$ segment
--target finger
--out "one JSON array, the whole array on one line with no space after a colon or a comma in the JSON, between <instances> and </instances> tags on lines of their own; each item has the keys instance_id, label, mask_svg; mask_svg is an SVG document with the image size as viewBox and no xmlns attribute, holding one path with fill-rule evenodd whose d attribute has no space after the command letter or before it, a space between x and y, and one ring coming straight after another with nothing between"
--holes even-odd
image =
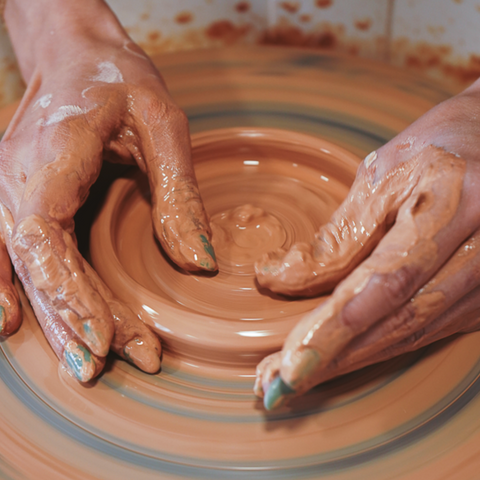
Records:
<instances>
[{"instance_id":1,"label":"finger","mask_svg":"<svg viewBox=\"0 0 480 480\"><path fill-rule=\"evenodd\" d=\"M71 374L81 382L88 382L101 372L105 363L105 359L92 353L65 323L48 297L36 288L25 265L15 253L11 243L14 225L14 221L10 211L0 202L0 223L12 262L35 312L35 316L41 327L47 340L60 361ZM28 304L24 301L25 308L29 308Z\"/></svg>"},{"instance_id":2,"label":"finger","mask_svg":"<svg viewBox=\"0 0 480 480\"><path fill-rule=\"evenodd\" d=\"M255 269L258 281L260 285L273 291L290 295L312 296L329 291L371 253L395 218L398 210L411 193L418 180L417 165L418 161L414 160L400 165L380 178L376 178L377 162L376 152L372 152L363 162L348 196L332 217L329 223L321 227L312 244L296 244L288 252L282 249L266 254L256 262Z\"/></svg>"},{"instance_id":3,"label":"finger","mask_svg":"<svg viewBox=\"0 0 480 480\"><path fill-rule=\"evenodd\" d=\"M447 262L429 283L418 292L415 296L392 315L374 325L368 330L348 344L342 352L330 362L315 380L321 383L336 377L414 350L442 338L480 324L478 317L473 318L470 312L477 312L480 305L480 232L476 232ZM291 396L277 390L266 390L269 401L265 403L267 409L275 408ZM277 359L274 371L267 370L270 366L260 364L261 373L257 372L258 378L264 378L267 374L270 382L277 376L280 383L280 363Z\"/></svg>"},{"instance_id":4,"label":"finger","mask_svg":"<svg viewBox=\"0 0 480 480\"><path fill-rule=\"evenodd\" d=\"M338 363L346 362L356 363L365 358L369 358L387 348L415 335L420 337L425 329L451 307L461 301L466 295L480 284L480 232L478 231L465 242L426 285L417 292L412 299L391 315L377 323L361 335L353 340L339 356ZM456 317L451 327L456 331L460 330L459 324L463 321L462 317Z\"/></svg>"},{"instance_id":5,"label":"finger","mask_svg":"<svg viewBox=\"0 0 480 480\"><path fill-rule=\"evenodd\" d=\"M419 329L397 342L381 350L374 352L369 356L357 357L354 362L345 356L337 362L333 362L326 371L322 381L326 381L337 376L352 372L373 364L385 361L400 355L416 350L457 333L467 333L478 330L480 326L480 287L477 287L424 327Z\"/></svg>"},{"instance_id":6,"label":"finger","mask_svg":"<svg viewBox=\"0 0 480 480\"><path fill-rule=\"evenodd\" d=\"M105 302L92 285L83 268L83 262L70 234L63 230L57 222L46 220L35 213L22 219L14 228L11 241L13 250L28 272L28 276L37 290L54 306L62 319L89 348L95 355L106 356L114 333L113 320L109 309Z\"/></svg>"},{"instance_id":7,"label":"finger","mask_svg":"<svg viewBox=\"0 0 480 480\"><path fill-rule=\"evenodd\" d=\"M256 372L256 378L254 388L254 393L259 397L263 398L266 391L268 391L268 387L274 379L279 373L281 361L281 352L276 352L266 357L257 365Z\"/></svg>"},{"instance_id":8,"label":"finger","mask_svg":"<svg viewBox=\"0 0 480 480\"><path fill-rule=\"evenodd\" d=\"M10 335L18 329L21 323L22 317L20 302L17 290L15 288L12 281L12 267L5 243L5 229L0 218L0 335Z\"/></svg>"},{"instance_id":9,"label":"finger","mask_svg":"<svg viewBox=\"0 0 480 480\"><path fill-rule=\"evenodd\" d=\"M114 333L113 318L105 302L91 284L83 269L83 260L72 237L73 229L73 216L86 198L91 185L97 178L101 164L102 143L97 134L93 132L85 119L74 117L56 126L52 124L45 129L46 149L40 149L40 153L47 152L34 158L29 167L22 197L15 211L15 224L11 239L11 249L26 268L35 287L56 309L64 322L92 352L99 356L106 356Z\"/></svg>"},{"instance_id":10,"label":"finger","mask_svg":"<svg viewBox=\"0 0 480 480\"><path fill-rule=\"evenodd\" d=\"M335 378L416 350L457 333L474 331L480 329L480 287L477 287L433 321L399 341L382 349L364 350L358 353L354 347L339 358L332 361L321 373L317 379L318 384L328 381ZM264 398L264 405L267 410L274 410L302 393L292 389L282 379L280 375L280 359L271 364L259 365L257 372L257 382L266 376L271 379L267 387L262 390L255 390L256 395Z\"/></svg>"},{"instance_id":11,"label":"finger","mask_svg":"<svg viewBox=\"0 0 480 480\"><path fill-rule=\"evenodd\" d=\"M108 288L98 276L88 262L84 261L84 268L92 283L103 298L107 303L113 316L115 324L115 333L111 345L111 349L124 359L128 361L147 373L155 373L160 369L161 363L161 346L158 337L133 313L131 309L116 299Z\"/></svg>"},{"instance_id":12,"label":"finger","mask_svg":"<svg viewBox=\"0 0 480 480\"><path fill-rule=\"evenodd\" d=\"M207 215L204 209L195 176L192 162L188 121L184 113L176 105L149 97L141 101L133 109L133 116L138 119L135 126L139 136L141 157L137 152L138 163L147 171L152 195L153 223L156 234L165 251L176 264L187 270L217 270L215 254L211 242L211 231Z\"/></svg>"},{"instance_id":13,"label":"finger","mask_svg":"<svg viewBox=\"0 0 480 480\"><path fill-rule=\"evenodd\" d=\"M367 330L377 321L390 314L410 299L415 292L434 274L451 254L451 249L455 249L471 233L451 223L460 203L465 166L465 160L432 147L420 154L418 160L422 168L422 176L415 190L399 211L395 225L384 238L370 257L337 287L332 297L319 308L305 317L294 329L285 342L282 359L281 373L282 379L298 391L304 391L316 384L322 369L326 367L352 339Z\"/></svg>"},{"instance_id":14,"label":"finger","mask_svg":"<svg viewBox=\"0 0 480 480\"><path fill-rule=\"evenodd\" d=\"M272 410L278 408L283 405L286 401L295 396L295 391L282 380L279 374L281 363L281 352L276 352L263 359L261 363L257 366L256 375L256 380L254 388L254 393L259 397L264 399L264 406L266 410Z\"/></svg>"}]
</instances>

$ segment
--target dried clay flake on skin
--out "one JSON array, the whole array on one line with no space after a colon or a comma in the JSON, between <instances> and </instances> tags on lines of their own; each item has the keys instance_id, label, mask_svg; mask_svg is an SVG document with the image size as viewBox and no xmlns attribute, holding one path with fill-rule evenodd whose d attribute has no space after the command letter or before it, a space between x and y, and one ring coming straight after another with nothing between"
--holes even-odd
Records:
<instances>
[{"instance_id":1,"label":"dried clay flake on skin","mask_svg":"<svg viewBox=\"0 0 480 480\"><path fill-rule=\"evenodd\" d=\"M96 75L91 79L92 81L108 83L112 84L115 83L123 83L123 77L120 71L116 65L109 61L105 61L97 64L98 71Z\"/></svg>"}]
</instances>

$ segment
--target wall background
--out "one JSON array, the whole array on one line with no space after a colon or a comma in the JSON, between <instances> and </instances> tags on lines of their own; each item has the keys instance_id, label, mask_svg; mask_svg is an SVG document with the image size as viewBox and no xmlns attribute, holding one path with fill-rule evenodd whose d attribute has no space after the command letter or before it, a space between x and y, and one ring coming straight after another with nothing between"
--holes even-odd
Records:
<instances>
[{"instance_id":1,"label":"wall background","mask_svg":"<svg viewBox=\"0 0 480 480\"><path fill-rule=\"evenodd\" d=\"M235 44L279 44L346 52L353 55L375 59L419 71L449 83L451 87L460 90L480 76L480 0L218 0L107 0L133 39L150 54L205 47L219 47ZM0 107L21 97L24 89L5 27L0 25Z\"/></svg>"}]
</instances>

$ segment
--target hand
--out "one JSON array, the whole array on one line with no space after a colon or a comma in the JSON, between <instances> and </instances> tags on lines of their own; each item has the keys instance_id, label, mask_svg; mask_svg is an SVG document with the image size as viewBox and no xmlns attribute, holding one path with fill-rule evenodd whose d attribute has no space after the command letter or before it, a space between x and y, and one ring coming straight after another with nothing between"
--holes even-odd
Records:
<instances>
[{"instance_id":1,"label":"hand","mask_svg":"<svg viewBox=\"0 0 480 480\"><path fill-rule=\"evenodd\" d=\"M196 182L191 161L188 125L185 115L172 101L158 72L140 48L131 41L103 1L67 2L60 0L8 0L5 15L7 24L27 87L23 100L0 145L0 289L1 335L8 335L17 329L21 318L17 294L11 282L10 257L47 338L60 360L81 381L88 381L100 372L110 348L145 371L154 372L160 367L160 345L156 336L124 305L115 298L78 252L75 239L73 217L86 198L90 187L98 176L104 156L117 161L135 163L148 175L152 194L153 223L156 234L164 249L174 262L187 270L216 269L215 257L209 242L211 234Z\"/></svg>"},{"instance_id":2,"label":"hand","mask_svg":"<svg viewBox=\"0 0 480 480\"><path fill-rule=\"evenodd\" d=\"M329 291L340 281L333 293L322 305L304 317L289 335L281 351L266 358L257 368L256 394L264 398L265 408L270 409L328 379L418 348L455 333L474 331L480 327L480 159L479 155L480 81L463 93L437 106L376 152L371 152L360 166L350 193L329 222L321 228L311 245L295 245L289 252L279 251L264 256L256 265L258 283L274 291L294 295L314 295Z\"/></svg>"}]
</instances>

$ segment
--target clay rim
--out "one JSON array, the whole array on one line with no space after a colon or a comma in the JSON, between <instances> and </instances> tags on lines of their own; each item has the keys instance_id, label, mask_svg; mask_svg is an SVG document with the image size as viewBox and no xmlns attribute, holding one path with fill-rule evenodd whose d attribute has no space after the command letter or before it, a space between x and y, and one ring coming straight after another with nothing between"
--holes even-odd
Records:
<instances>
[{"instance_id":1,"label":"clay rim","mask_svg":"<svg viewBox=\"0 0 480 480\"><path fill-rule=\"evenodd\" d=\"M116 180L111 187L101 211L92 226L90 238L90 254L94 268L116 296L125 301L142 320L160 335L167 349L181 355L212 362L254 365L269 353L279 350L289 332L298 320L298 315L290 316L267 321L262 325L247 325L246 321L217 318L177 308L169 302L142 286L125 271L117 255L115 234L122 210L138 188L136 180L144 174L137 171L127 177ZM347 167L356 166L360 160L356 155L322 138L287 130L272 128L235 127L205 131L192 135L192 157L195 164L195 152L221 142L239 140L264 147L274 143L276 148L326 159ZM260 337L241 335L247 330L251 331L252 327L257 329L261 328L266 333ZM134 302L129 301L134 291L138 293Z\"/></svg>"}]
</instances>

